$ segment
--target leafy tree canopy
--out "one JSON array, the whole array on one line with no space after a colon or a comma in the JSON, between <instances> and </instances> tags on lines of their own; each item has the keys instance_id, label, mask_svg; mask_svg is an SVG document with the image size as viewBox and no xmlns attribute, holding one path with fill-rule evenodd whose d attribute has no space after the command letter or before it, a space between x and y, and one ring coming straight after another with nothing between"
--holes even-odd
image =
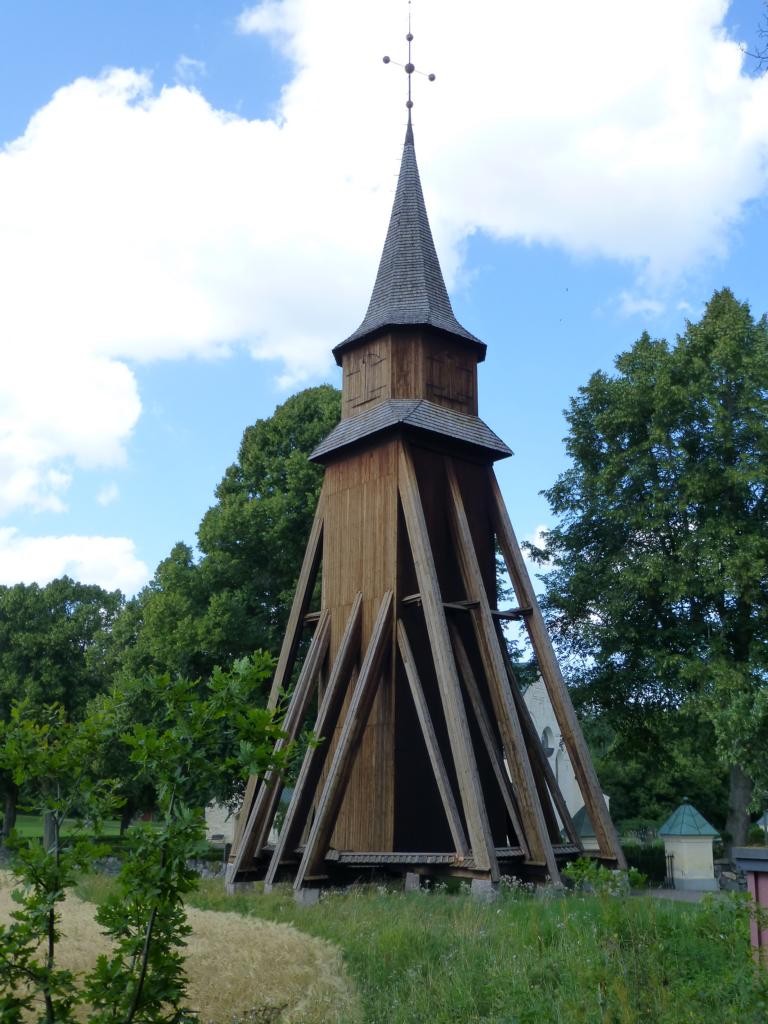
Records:
<instances>
[{"instance_id":1,"label":"leafy tree canopy","mask_svg":"<svg viewBox=\"0 0 768 1024\"><path fill-rule=\"evenodd\" d=\"M594 712L606 715L623 736L645 735L648 715L685 709L710 721L722 761L732 766L730 831L737 839L745 828L744 803L750 796L749 778L768 788L764 755L768 726L768 320L755 322L748 307L726 289L714 294L702 317L672 344L644 335L616 361L617 374L595 373L570 403L566 444L572 465L546 494L558 522L539 554L554 566L546 578L548 614L579 684L577 698Z\"/></svg>"},{"instance_id":2,"label":"leafy tree canopy","mask_svg":"<svg viewBox=\"0 0 768 1024\"><path fill-rule=\"evenodd\" d=\"M724 829L728 802L728 773L711 753L715 740L711 724L699 716L665 712L654 714L649 712L631 733L625 734L612 729L605 715L582 720L585 733L602 787L610 797L611 815L621 831L648 827L657 828L686 797L714 827Z\"/></svg>"},{"instance_id":3,"label":"leafy tree canopy","mask_svg":"<svg viewBox=\"0 0 768 1024\"><path fill-rule=\"evenodd\" d=\"M208 678L215 665L226 666L260 648L277 653L321 486L322 471L306 457L337 423L340 415L340 392L327 384L302 391L278 407L272 415L245 429L236 462L228 468L216 491L216 503L204 516L198 532L199 561L187 544L176 544L168 558L161 562L151 583L128 607L114 634L126 674L135 675L148 671L165 671L194 678Z\"/></svg>"},{"instance_id":4,"label":"leafy tree canopy","mask_svg":"<svg viewBox=\"0 0 768 1024\"><path fill-rule=\"evenodd\" d=\"M272 669L271 658L263 653L237 664L231 673L216 672L206 684L165 675L133 683L93 702L85 720L70 722L59 704L36 708L27 700L12 705L8 723L0 722L0 768L24 786L31 802L53 825L47 842L13 836L11 867L20 884L13 894L19 906L8 925L0 924L0 1019L5 1024L20 1024L33 1018L50 1024L70 1024L86 1018L93 1024L166 1024L197 1019L184 1008L186 989L183 949L188 932L183 898L196 887L197 876L187 862L200 848L205 829L201 804L232 791L232 778L285 769L295 747L290 742L275 753L275 741L286 738L272 712L252 705L253 692L265 686ZM103 775L104 748L122 747L127 756L129 784L147 785L158 794L157 821L133 826L115 889L96 913L110 947L84 976L59 967L60 906L78 871L88 870L100 851L87 834L86 822L69 827L64 841L61 828L78 808L94 831L119 803L126 782Z\"/></svg>"},{"instance_id":5,"label":"leafy tree canopy","mask_svg":"<svg viewBox=\"0 0 768 1024\"><path fill-rule=\"evenodd\" d=\"M73 718L82 716L90 699L109 684L107 652L110 631L122 605L122 596L119 591L108 592L97 586L84 584L62 577L44 586L20 584L0 587L0 722L9 720L12 702L24 700L36 710L57 701ZM6 837L15 820L17 787L8 773L0 770L0 790L5 798L2 834Z\"/></svg>"},{"instance_id":6,"label":"leafy tree canopy","mask_svg":"<svg viewBox=\"0 0 768 1024\"><path fill-rule=\"evenodd\" d=\"M0 588L0 714L6 719L11 701L27 698L38 706L58 701L71 716L83 713L89 699L109 682L105 675L105 650L109 633L122 603L120 591L108 592L97 586L84 584L62 577L44 586L20 584Z\"/></svg>"}]
</instances>

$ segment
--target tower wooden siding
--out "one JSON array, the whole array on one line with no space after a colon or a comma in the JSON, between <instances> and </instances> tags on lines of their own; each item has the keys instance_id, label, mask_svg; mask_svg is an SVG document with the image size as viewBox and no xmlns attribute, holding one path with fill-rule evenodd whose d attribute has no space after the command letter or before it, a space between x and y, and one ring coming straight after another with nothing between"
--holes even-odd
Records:
<instances>
[{"instance_id":1,"label":"tower wooden siding","mask_svg":"<svg viewBox=\"0 0 768 1024\"><path fill-rule=\"evenodd\" d=\"M327 466L324 486L326 517L323 554L323 607L333 608L338 627L331 640L331 659L337 649L343 623L357 591L368 595L364 601L363 644L367 643L376 610L385 591L392 590L396 603L418 589L398 518L398 441L388 440L360 452L344 453ZM424 850L444 848L447 828L428 766L417 719L403 671L388 657L333 837L334 846L359 850L391 850L418 825ZM350 346L342 355L342 418L356 416L389 399L426 399L467 414L477 413L477 357L466 344L433 332L400 328L375 335ZM447 507L444 496L435 504L436 488L431 486L425 508L437 551L445 549L439 538L447 524L438 522ZM444 593L459 592L451 565L438 564ZM440 721L434 693L428 698L433 720ZM441 461L428 456L431 474ZM439 814L431 814L437 801Z\"/></svg>"},{"instance_id":2,"label":"tower wooden siding","mask_svg":"<svg viewBox=\"0 0 768 1024\"><path fill-rule=\"evenodd\" d=\"M274 776L249 780L232 852L228 879L262 875L268 887L287 870L297 890L337 871L376 867L386 870L445 870L498 880L502 867L558 878L558 862L583 850L509 663L499 619L508 614L524 622L605 860L623 867L624 859L492 470L493 462L512 452L477 416L477 368L486 347L456 321L444 284L427 219L409 124L390 225L369 307L360 327L333 351L342 372L342 420L310 457L325 466L324 482L272 688L271 704L289 682L304 626L316 627L284 721L288 739L297 736L317 693L319 746L308 749L274 851L265 844L283 782ZM503 555L519 605L511 614L496 610L496 544ZM306 615L320 565L321 613Z\"/></svg>"},{"instance_id":3,"label":"tower wooden siding","mask_svg":"<svg viewBox=\"0 0 768 1024\"><path fill-rule=\"evenodd\" d=\"M398 513L398 440L384 440L362 450L343 451L326 466L324 485L325 530L323 544L323 607L332 610L331 661L335 655L355 593L364 593L362 637L365 648L382 595L391 589L397 602L418 589ZM385 663L370 718L366 725L332 840L336 848L366 851L398 849L398 842L414 842L414 829L424 850L450 848L450 839L403 668L390 656ZM465 342L436 331L394 328L352 344L342 354L342 418L356 416L389 399L425 399L466 415L477 415L477 352ZM428 484L420 491L435 552L450 551L445 485L439 454L414 450L419 478ZM479 553L485 549L490 595L495 606L495 572L490 520L475 517ZM462 600L461 583L450 557L436 558L442 590L447 600ZM444 728L433 678L427 693L430 713L445 744ZM424 686L433 674L420 649L429 643L424 635L415 652Z\"/></svg>"},{"instance_id":4,"label":"tower wooden siding","mask_svg":"<svg viewBox=\"0 0 768 1024\"><path fill-rule=\"evenodd\" d=\"M322 607L330 609L333 623L329 661L335 657L356 593L363 593L362 650L366 650L380 602L387 591L397 591L397 454L395 441L381 442L353 456L342 456L327 466L323 488L325 513L323 544ZM384 658L380 681L333 837L333 845L340 849L391 850L393 835L394 768L392 756L394 737L394 697L393 662L390 654ZM346 712L350 693L343 704Z\"/></svg>"},{"instance_id":5,"label":"tower wooden siding","mask_svg":"<svg viewBox=\"0 0 768 1024\"><path fill-rule=\"evenodd\" d=\"M477 354L464 343L443 335L400 328L363 341L342 356L342 418L353 416L370 409L376 404L391 398L397 399L422 398L458 412L474 415L478 412L477 387Z\"/></svg>"},{"instance_id":6,"label":"tower wooden siding","mask_svg":"<svg viewBox=\"0 0 768 1024\"><path fill-rule=\"evenodd\" d=\"M387 590L395 594L395 606L419 589L398 504L398 468L401 439L384 440L362 451L343 454L327 465L323 491L325 518L323 545L322 607L331 611L332 627L329 660L334 659L355 595L363 592L362 649L368 644L379 603ZM416 828L421 850L450 849L450 839L403 669L387 657L369 720L365 728L333 837L333 845L340 849L390 851L415 840L412 829ZM452 548L448 514L449 502L441 452L413 444L412 451L443 600L463 602L465 593ZM467 510L489 600L495 608L495 558L484 465L456 460ZM426 633L416 608L407 616L408 630L433 721L443 750L447 740ZM493 803L494 831L500 845L516 845L505 838L504 810L500 795ZM478 765L489 792L493 792L491 766L484 754ZM476 736L475 749L483 747Z\"/></svg>"}]
</instances>

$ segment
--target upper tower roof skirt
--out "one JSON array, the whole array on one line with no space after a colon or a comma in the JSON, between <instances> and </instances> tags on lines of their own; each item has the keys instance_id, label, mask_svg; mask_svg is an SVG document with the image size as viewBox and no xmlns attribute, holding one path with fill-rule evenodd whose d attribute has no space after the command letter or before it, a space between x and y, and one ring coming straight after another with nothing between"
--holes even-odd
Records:
<instances>
[{"instance_id":1,"label":"upper tower roof skirt","mask_svg":"<svg viewBox=\"0 0 768 1024\"><path fill-rule=\"evenodd\" d=\"M399 176L388 230L372 294L366 315L357 330L332 350L338 364L342 352L351 344L390 327L401 326L426 326L439 330L471 344L476 350L480 361L485 358L486 345L464 328L454 315L435 248L429 223L416 160L412 127L409 122L406 134Z\"/></svg>"}]
</instances>

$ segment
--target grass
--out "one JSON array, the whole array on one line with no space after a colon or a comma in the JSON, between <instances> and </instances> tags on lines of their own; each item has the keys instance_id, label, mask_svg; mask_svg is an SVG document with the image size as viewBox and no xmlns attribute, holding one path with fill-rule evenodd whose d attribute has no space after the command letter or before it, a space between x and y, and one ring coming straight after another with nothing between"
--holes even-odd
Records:
<instances>
[{"instance_id":1,"label":"grass","mask_svg":"<svg viewBox=\"0 0 768 1024\"><path fill-rule=\"evenodd\" d=\"M204 882L189 902L207 910L235 912L247 918L286 923L338 945L360 993L365 1024L660 1024L712 1021L722 1024L763 1024L768 1017L766 977L753 969L744 914L728 901L703 906L674 904L645 897L624 898L567 896L549 899L507 892L496 904L480 904L463 894L389 892L372 886L330 896L313 908L296 907L289 889L227 897L219 881ZM81 890L86 897L99 900L108 881L86 880Z\"/></svg>"},{"instance_id":2,"label":"grass","mask_svg":"<svg viewBox=\"0 0 768 1024\"><path fill-rule=\"evenodd\" d=\"M19 814L16 819L15 828L18 834L24 838L41 838L43 833L42 817L38 815L31 815ZM116 820L109 820L102 823L102 827L100 831L100 837L112 837L120 835L120 823ZM66 836L69 821L65 820L62 833ZM76 824L72 820L69 824Z\"/></svg>"},{"instance_id":3,"label":"grass","mask_svg":"<svg viewBox=\"0 0 768 1024\"><path fill-rule=\"evenodd\" d=\"M117 819L113 820L102 821L99 833L92 837L101 841L110 853L119 854L126 840L126 836L120 834L120 823ZM18 814L16 820L15 829L20 838L42 838L43 832L42 816L36 815L30 815ZM206 843L201 846L198 855L199 859L208 861L212 864L217 864L221 862L223 855L222 845ZM61 833L65 839L72 825L79 824L72 819L66 819Z\"/></svg>"}]
</instances>

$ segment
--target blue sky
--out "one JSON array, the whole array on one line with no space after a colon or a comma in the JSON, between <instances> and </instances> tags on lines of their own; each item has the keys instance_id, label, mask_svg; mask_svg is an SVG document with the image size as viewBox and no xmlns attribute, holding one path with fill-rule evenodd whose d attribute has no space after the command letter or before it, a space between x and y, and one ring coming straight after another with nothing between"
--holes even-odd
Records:
<instances>
[{"instance_id":1,"label":"blue sky","mask_svg":"<svg viewBox=\"0 0 768 1024\"><path fill-rule=\"evenodd\" d=\"M339 379L329 350L357 326L365 310L385 232L400 155L404 120L404 75L380 56L404 57L405 3L287 0L257 4L126 0L10 0L0 6L0 446L0 583L45 581L63 573L133 593L178 540L190 542L246 426L302 386ZM498 470L513 521L523 538L550 522L541 492L565 466L563 409L576 389L646 330L672 339L718 287L728 285L759 314L768 311L764 250L768 233L768 82L741 53L739 43L754 47L764 8L760 0L647 0L643 5L605 0L532 6L476 0L468 33L465 4L413 0L415 63L438 81L416 80L416 146L432 224L457 317L490 346L480 379L481 414L517 453Z\"/></svg>"}]
</instances>

